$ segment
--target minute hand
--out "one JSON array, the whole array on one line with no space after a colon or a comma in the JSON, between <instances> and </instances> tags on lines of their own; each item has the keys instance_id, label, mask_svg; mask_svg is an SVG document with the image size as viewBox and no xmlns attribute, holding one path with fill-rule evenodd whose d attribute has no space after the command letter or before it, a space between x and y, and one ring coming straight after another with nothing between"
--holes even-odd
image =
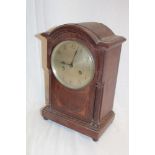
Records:
<instances>
[{"instance_id":1,"label":"minute hand","mask_svg":"<svg viewBox=\"0 0 155 155\"><path fill-rule=\"evenodd\" d=\"M73 67L73 63L76 55L78 51L78 48L74 54L72 61L71 60L70 66Z\"/></svg>"}]
</instances>

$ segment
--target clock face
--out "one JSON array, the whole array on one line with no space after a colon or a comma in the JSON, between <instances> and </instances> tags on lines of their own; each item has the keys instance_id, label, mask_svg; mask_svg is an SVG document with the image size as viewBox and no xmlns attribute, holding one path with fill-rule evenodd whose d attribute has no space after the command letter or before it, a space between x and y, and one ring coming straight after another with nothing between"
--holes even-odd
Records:
<instances>
[{"instance_id":1,"label":"clock face","mask_svg":"<svg viewBox=\"0 0 155 155\"><path fill-rule=\"evenodd\" d=\"M75 41L73 41L67 40L69 41L64 41L58 44L53 50L51 58L51 66L54 74L56 78L60 83L69 88L74 89L79 89L85 86L90 82L91 82L94 76L95 68L93 57L89 49L85 46L79 42Z\"/></svg>"}]
</instances>

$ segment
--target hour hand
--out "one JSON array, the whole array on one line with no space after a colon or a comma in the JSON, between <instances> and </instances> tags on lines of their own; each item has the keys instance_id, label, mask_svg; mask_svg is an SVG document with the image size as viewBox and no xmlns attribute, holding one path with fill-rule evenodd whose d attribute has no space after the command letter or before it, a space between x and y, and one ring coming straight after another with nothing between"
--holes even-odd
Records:
<instances>
[{"instance_id":1,"label":"hour hand","mask_svg":"<svg viewBox=\"0 0 155 155\"><path fill-rule=\"evenodd\" d=\"M71 65L63 61L59 62L64 65Z\"/></svg>"}]
</instances>

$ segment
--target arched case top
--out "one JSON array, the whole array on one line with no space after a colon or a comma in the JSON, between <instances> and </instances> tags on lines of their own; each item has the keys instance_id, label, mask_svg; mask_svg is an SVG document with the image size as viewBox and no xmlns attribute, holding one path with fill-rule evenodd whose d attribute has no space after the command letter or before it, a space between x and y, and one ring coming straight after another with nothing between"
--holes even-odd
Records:
<instances>
[{"instance_id":1,"label":"arched case top","mask_svg":"<svg viewBox=\"0 0 155 155\"><path fill-rule=\"evenodd\" d=\"M91 42L100 47L103 47L107 49L116 46L126 40L124 37L115 35L112 31L112 30L108 28L108 27L101 23L93 22L88 22L84 23L80 23L76 24L70 23L72 24L66 24L59 26L52 30L46 31L48 32L41 33L41 35L48 39L53 39L61 33L65 33L73 32L79 34L85 35L86 38Z\"/></svg>"}]
</instances>

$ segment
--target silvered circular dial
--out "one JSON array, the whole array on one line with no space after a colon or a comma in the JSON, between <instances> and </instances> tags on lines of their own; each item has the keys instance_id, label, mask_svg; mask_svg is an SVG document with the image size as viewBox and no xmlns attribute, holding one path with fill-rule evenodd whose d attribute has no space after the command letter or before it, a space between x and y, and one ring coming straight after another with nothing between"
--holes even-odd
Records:
<instances>
[{"instance_id":1,"label":"silvered circular dial","mask_svg":"<svg viewBox=\"0 0 155 155\"><path fill-rule=\"evenodd\" d=\"M74 89L79 89L85 86L93 79L95 70L95 66L93 58L91 53L88 48L79 42L75 41L73 41L67 40L69 41L64 41L58 44L53 50L51 58L51 66L54 74L56 78L60 83L69 88Z\"/></svg>"}]
</instances>

